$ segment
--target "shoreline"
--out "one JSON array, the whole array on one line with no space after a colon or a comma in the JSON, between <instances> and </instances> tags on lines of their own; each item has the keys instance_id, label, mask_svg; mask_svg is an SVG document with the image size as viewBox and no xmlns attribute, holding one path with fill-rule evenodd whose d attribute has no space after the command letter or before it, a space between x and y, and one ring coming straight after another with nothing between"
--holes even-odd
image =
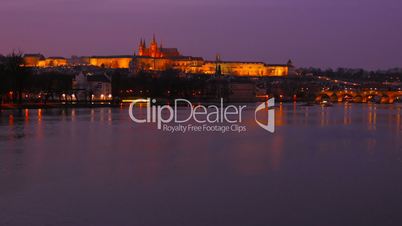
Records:
<instances>
[{"instance_id":1,"label":"shoreline","mask_svg":"<svg viewBox=\"0 0 402 226\"><path fill-rule=\"evenodd\" d=\"M119 107L120 105L121 104L111 103L92 103L88 104L82 103L51 103L49 104L6 104L0 105L0 110L8 110L29 109L50 109L71 108L93 108L112 107Z\"/></svg>"},{"instance_id":2,"label":"shoreline","mask_svg":"<svg viewBox=\"0 0 402 226\"><path fill-rule=\"evenodd\" d=\"M20 104L6 104L0 105L0 110L11 110L32 109L51 109L74 108L116 108L129 105L129 103L125 103L121 102L117 103L103 102L95 102L93 103L56 103L44 104L40 103ZM276 103L285 103L287 104L292 103L296 103L302 106L322 106L324 105L316 102L300 101L297 102L293 101L279 101ZM247 104L255 104L260 103L265 101L226 101L225 104L240 104L238 103ZM213 105L222 103L219 101L198 101L200 100L191 102L194 104ZM172 101L170 100L166 100L162 101L158 101L155 105L171 105ZM332 105L340 103L359 104L365 104L369 103L341 102L331 103L325 107L329 107ZM377 103L370 102L374 104L385 105L393 105L391 104ZM398 102L394 102L393 104L398 104Z\"/></svg>"}]
</instances>

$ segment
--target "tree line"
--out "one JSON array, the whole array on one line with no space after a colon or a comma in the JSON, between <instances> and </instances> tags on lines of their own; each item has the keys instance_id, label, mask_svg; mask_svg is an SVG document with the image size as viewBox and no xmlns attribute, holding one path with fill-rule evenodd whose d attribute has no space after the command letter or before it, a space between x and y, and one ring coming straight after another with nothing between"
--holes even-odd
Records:
<instances>
[{"instance_id":1,"label":"tree line","mask_svg":"<svg viewBox=\"0 0 402 226\"><path fill-rule=\"evenodd\" d=\"M5 56L0 56L0 104L7 103L22 104L25 99L27 99L26 95L29 93L47 93L42 97L46 100L52 92L60 92L71 89L72 83L73 75L56 72L50 72L36 73L30 68L24 66L24 61L23 54L14 52Z\"/></svg>"}]
</instances>

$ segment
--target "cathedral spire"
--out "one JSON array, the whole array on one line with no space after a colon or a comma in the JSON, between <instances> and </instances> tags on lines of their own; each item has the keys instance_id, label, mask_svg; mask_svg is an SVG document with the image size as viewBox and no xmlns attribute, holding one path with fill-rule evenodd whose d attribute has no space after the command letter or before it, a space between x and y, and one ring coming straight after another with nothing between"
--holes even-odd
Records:
<instances>
[{"instance_id":1,"label":"cathedral spire","mask_svg":"<svg viewBox=\"0 0 402 226\"><path fill-rule=\"evenodd\" d=\"M141 56L145 55L145 51L146 47L145 44L145 40L142 38L141 37L139 46L138 51L138 55Z\"/></svg>"},{"instance_id":2,"label":"cathedral spire","mask_svg":"<svg viewBox=\"0 0 402 226\"><path fill-rule=\"evenodd\" d=\"M153 43L156 43L156 37L154 33L153 35L153 41L152 39Z\"/></svg>"}]
</instances>

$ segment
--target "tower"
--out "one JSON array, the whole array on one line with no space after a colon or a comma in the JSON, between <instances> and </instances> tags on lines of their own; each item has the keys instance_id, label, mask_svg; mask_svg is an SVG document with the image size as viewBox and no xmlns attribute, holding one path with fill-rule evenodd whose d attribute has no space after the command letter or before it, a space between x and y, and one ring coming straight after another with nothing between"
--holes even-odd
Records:
<instances>
[{"instance_id":1,"label":"tower","mask_svg":"<svg viewBox=\"0 0 402 226\"><path fill-rule=\"evenodd\" d=\"M292 67L293 67L293 63L291 59L289 59L287 63L287 66Z\"/></svg>"},{"instance_id":2,"label":"tower","mask_svg":"<svg viewBox=\"0 0 402 226\"><path fill-rule=\"evenodd\" d=\"M159 47L159 56L157 57L164 57L164 54L162 42L161 40Z\"/></svg>"},{"instance_id":3,"label":"tower","mask_svg":"<svg viewBox=\"0 0 402 226\"><path fill-rule=\"evenodd\" d=\"M146 55L146 45L145 40L144 40L141 38L139 46L138 54L139 56L143 56Z\"/></svg>"},{"instance_id":4,"label":"tower","mask_svg":"<svg viewBox=\"0 0 402 226\"><path fill-rule=\"evenodd\" d=\"M155 35L154 33L152 41L150 45L150 56L153 57L159 57L158 54L158 47Z\"/></svg>"},{"instance_id":5,"label":"tower","mask_svg":"<svg viewBox=\"0 0 402 226\"><path fill-rule=\"evenodd\" d=\"M217 54L216 57L216 64L215 75L217 76L221 76L222 74L221 64L220 66L221 59L220 54Z\"/></svg>"}]
</instances>

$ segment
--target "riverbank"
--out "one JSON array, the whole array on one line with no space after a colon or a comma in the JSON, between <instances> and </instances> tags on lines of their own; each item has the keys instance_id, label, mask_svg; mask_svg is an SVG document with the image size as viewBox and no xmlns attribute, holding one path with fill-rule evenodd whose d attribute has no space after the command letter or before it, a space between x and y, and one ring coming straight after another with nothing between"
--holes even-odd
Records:
<instances>
[{"instance_id":1,"label":"riverbank","mask_svg":"<svg viewBox=\"0 0 402 226\"><path fill-rule=\"evenodd\" d=\"M5 110L10 109L8 110L17 109L41 109L62 108L91 108L112 107L118 107L121 105L119 104L107 102L103 102L95 103L97 102L93 103L49 103L45 104L41 103L34 103L14 104L6 104L0 105L0 110Z\"/></svg>"},{"instance_id":2,"label":"riverbank","mask_svg":"<svg viewBox=\"0 0 402 226\"><path fill-rule=\"evenodd\" d=\"M127 105L127 106L131 103L130 100L126 100L122 102L100 102L82 103L72 102L50 103L45 104L43 103L35 103L13 104L4 104L0 105L0 110L28 109L46 109L69 108L115 108ZM305 106L311 106L322 105L322 103L307 101L300 101L296 102L290 101L276 101L279 103L296 103ZM219 101L192 100L191 100L189 101L193 104L214 105L222 103ZM174 105L175 101L174 99L157 99L155 105ZM224 105L231 104L241 103L252 104L264 102L264 100L259 101L247 102L242 102L230 101L224 100ZM179 103L179 105L183 105L183 103ZM356 104L363 104L361 103L353 103ZM332 105L329 102L328 105Z\"/></svg>"}]
</instances>

